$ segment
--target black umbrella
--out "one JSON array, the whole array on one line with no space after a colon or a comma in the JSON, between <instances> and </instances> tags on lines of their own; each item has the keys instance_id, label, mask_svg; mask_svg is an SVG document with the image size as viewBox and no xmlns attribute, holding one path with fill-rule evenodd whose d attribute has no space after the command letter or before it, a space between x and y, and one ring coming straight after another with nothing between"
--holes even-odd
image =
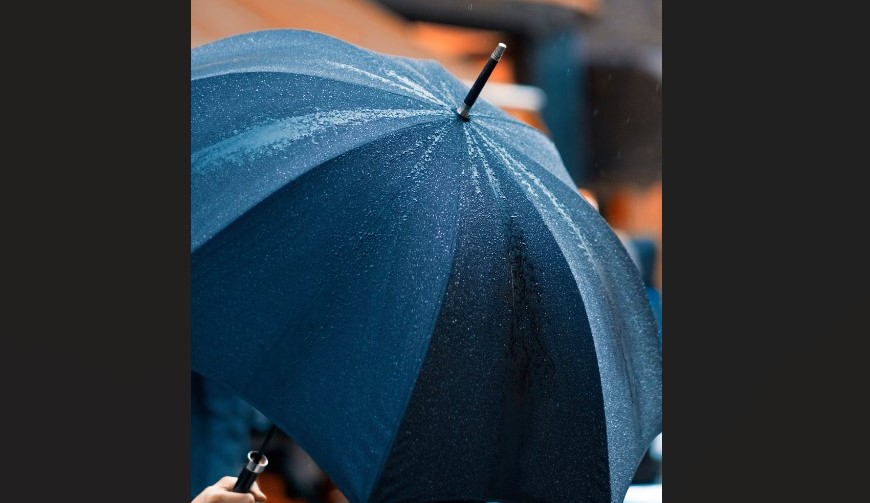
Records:
<instances>
[{"instance_id":1,"label":"black umbrella","mask_svg":"<svg viewBox=\"0 0 870 503\"><path fill-rule=\"evenodd\" d=\"M295 31L268 31L237 36L192 50L191 170L192 368L238 392L304 448L352 502L373 501L621 501L644 451L661 428L660 354L655 322L639 274L617 236L576 190L549 139L485 102L477 102L464 121L457 112L468 90L438 64L376 54L320 34Z\"/></svg>"}]
</instances>

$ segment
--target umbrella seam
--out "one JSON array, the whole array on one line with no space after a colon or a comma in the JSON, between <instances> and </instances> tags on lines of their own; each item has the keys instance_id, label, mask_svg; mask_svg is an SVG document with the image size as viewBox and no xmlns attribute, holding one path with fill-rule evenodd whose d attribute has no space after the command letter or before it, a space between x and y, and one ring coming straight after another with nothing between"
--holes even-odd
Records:
<instances>
[{"instance_id":1,"label":"umbrella seam","mask_svg":"<svg viewBox=\"0 0 870 503\"><path fill-rule=\"evenodd\" d=\"M430 342L444 305L444 301L450 278L455 264L461 214L459 209L462 192L462 186L457 191L457 195L454 204L456 208L456 216L452 230L453 234L450 265L445 275L440 289L441 293L438 297L440 300L438 308L434 313L430 326ZM416 380L414 385L410 387L404 401L405 405L397 426L393 432L391 440L380 463L377 473L368 489L365 501L369 501L375 488L379 483L397 437L408 411L417 384ZM425 366L426 358L432 345L427 344L424 349L417 373Z\"/></svg>"}]
</instances>

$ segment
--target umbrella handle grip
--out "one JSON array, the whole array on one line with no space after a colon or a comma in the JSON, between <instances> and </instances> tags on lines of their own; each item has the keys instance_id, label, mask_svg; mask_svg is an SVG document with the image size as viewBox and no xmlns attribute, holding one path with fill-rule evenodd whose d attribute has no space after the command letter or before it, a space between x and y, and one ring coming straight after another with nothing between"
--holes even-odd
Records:
<instances>
[{"instance_id":1,"label":"umbrella handle grip","mask_svg":"<svg viewBox=\"0 0 870 503\"><path fill-rule=\"evenodd\" d=\"M258 475L263 472L268 462L267 456L259 454L257 451L250 451L248 454L248 461L241 471L236 483L233 488L233 492L238 493L245 493L249 492Z\"/></svg>"}]
</instances>

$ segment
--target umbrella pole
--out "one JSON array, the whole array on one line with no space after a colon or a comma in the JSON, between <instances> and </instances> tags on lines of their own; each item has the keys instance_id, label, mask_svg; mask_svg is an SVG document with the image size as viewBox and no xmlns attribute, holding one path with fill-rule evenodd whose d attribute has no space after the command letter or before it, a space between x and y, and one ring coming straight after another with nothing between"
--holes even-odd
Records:
<instances>
[{"instance_id":1,"label":"umbrella pole","mask_svg":"<svg viewBox=\"0 0 870 503\"><path fill-rule=\"evenodd\" d=\"M499 43L492 53L470 90L466 96L462 105L456 109L457 114L465 121L470 121L469 114L471 108L477 99L484 85L485 85L493 70L501 58L506 48L505 43Z\"/></svg>"},{"instance_id":2,"label":"umbrella pole","mask_svg":"<svg viewBox=\"0 0 870 503\"><path fill-rule=\"evenodd\" d=\"M247 456L248 461L242 470L233 489L234 493L247 493L259 474L263 472L269 461L264 454L265 449L268 443L276 431L276 425L273 424L266 436L259 450L257 451L250 451Z\"/></svg>"}]
</instances>

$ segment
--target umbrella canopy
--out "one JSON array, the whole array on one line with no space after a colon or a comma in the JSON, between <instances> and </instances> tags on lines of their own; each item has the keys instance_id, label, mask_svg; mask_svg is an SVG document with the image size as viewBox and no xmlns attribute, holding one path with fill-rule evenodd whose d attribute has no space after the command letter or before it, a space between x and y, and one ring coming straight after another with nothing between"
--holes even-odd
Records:
<instances>
[{"instance_id":1,"label":"umbrella canopy","mask_svg":"<svg viewBox=\"0 0 870 503\"><path fill-rule=\"evenodd\" d=\"M192 369L234 389L299 443L353 502L374 501L622 501L637 465L661 426L660 352L655 323L640 276L617 236L576 190L550 140L490 104L478 101L466 122L454 111L469 90L434 62L380 55L317 33L280 30L239 35L191 50L191 152Z\"/></svg>"}]
</instances>

